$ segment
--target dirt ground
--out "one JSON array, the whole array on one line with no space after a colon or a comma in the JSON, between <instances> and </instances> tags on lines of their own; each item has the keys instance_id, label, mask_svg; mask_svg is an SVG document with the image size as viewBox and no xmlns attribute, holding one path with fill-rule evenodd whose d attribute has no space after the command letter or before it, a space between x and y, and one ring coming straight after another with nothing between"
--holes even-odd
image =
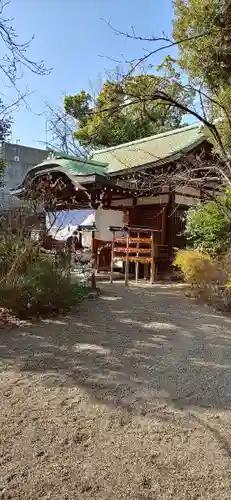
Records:
<instances>
[{"instance_id":1,"label":"dirt ground","mask_svg":"<svg viewBox=\"0 0 231 500\"><path fill-rule=\"evenodd\" d=\"M125 288L123 284L112 285L105 284L100 298L83 303L75 314L55 320L47 320L40 323L0 329L0 395L1 399L0 428L0 498L16 500L83 500L87 499L140 500L222 500L231 498L231 321L184 298L180 290L169 286L139 287Z\"/></svg>"}]
</instances>

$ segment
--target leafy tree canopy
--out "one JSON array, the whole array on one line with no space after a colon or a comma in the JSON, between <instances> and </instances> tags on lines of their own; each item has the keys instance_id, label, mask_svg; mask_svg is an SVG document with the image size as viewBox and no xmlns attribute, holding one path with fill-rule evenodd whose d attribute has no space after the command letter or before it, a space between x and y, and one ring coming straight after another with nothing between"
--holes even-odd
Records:
<instances>
[{"instance_id":1,"label":"leafy tree canopy","mask_svg":"<svg viewBox=\"0 0 231 500\"><path fill-rule=\"evenodd\" d=\"M192 94L185 91L180 84L178 75L174 74L175 78L171 81L164 76L142 75L128 77L124 82L118 84L113 82L107 81L103 86L96 98L94 98L88 93L83 91L73 96L66 96L64 102L65 112L75 118L77 122L77 130L75 133L75 137L82 146L87 146L100 147L104 146L108 147L131 141L173 129L180 126L184 112L160 100L151 101L151 96L156 90L160 91L164 91L174 98L186 103L191 102Z\"/></svg>"},{"instance_id":2,"label":"leafy tree canopy","mask_svg":"<svg viewBox=\"0 0 231 500\"><path fill-rule=\"evenodd\" d=\"M219 89L221 85L225 85L230 84L231 68L231 2L228 0L173 0L175 17L173 25L173 33L176 40L183 40L188 38L189 42L180 43L181 65L189 72L190 78L202 80L210 89L215 90Z\"/></svg>"},{"instance_id":3,"label":"leafy tree canopy","mask_svg":"<svg viewBox=\"0 0 231 500\"><path fill-rule=\"evenodd\" d=\"M230 224L231 216L231 192L227 191L225 195L210 203L204 204L200 204L197 206L189 209L186 216L186 224L185 235L190 246L196 249L199 249L207 252L212 255L227 251L230 247L231 243L231 228Z\"/></svg>"},{"instance_id":4,"label":"leafy tree canopy","mask_svg":"<svg viewBox=\"0 0 231 500\"><path fill-rule=\"evenodd\" d=\"M221 136L224 148L229 151L231 150L231 122L230 118L231 114L231 0L173 0L174 12L173 33L175 40L179 41L189 39L188 41L179 44L180 58L178 62L181 68L188 73L190 81L200 89L204 91L207 97L203 96L203 107L202 111L211 122L218 118L217 128Z\"/></svg>"}]
</instances>

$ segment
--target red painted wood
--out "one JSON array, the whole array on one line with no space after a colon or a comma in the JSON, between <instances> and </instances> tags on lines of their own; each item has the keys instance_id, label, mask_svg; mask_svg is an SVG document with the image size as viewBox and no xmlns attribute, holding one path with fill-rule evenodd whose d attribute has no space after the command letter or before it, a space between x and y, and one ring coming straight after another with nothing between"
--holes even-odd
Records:
<instances>
[{"instance_id":1,"label":"red painted wood","mask_svg":"<svg viewBox=\"0 0 231 500\"><path fill-rule=\"evenodd\" d=\"M147 253L145 254L151 253L151 248L145 248L129 247L128 250L129 253ZM115 247L114 249L114 253L124 253L126 250L126 248L124 247Z\"/></svg>"}]
</instances>

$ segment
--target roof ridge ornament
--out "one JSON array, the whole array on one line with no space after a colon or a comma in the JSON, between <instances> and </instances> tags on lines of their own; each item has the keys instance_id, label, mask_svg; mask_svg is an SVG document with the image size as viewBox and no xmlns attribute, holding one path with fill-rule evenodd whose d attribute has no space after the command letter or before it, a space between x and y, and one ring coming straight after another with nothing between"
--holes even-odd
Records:
<instances>
[{"instance_id":1,"label":"roof ridge ornament","mask_svg":"<svg viewBox=\"0 0 231 500\"><path fill-rule=\"evenodd\" d=\"M47 160L51 160L55 158L55 152L54 151L50 151L47 157Z\"/></svg>"}]
</instances>

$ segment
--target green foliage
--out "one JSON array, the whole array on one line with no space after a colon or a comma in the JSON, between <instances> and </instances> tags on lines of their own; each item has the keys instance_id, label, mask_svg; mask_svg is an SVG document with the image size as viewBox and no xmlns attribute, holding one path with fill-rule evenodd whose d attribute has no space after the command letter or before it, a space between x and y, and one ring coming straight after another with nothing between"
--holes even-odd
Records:
<instances>
[{"instance_id":1,"label":"green foliage","mask_svg":"<svg viewBox=\"0 0 231 500\"><path fill-rule=\"evenodd\" d=\"M35 245L22 236L20 237L9 232L5 234L1 235L0 244L0 280L6 278L14 265L17 261L17 273L21 274L25 273L30 266L40 258L39 252L39 248Z\"/></svg>"},{"instance_id":2,"label":"green foliage","mask_svg":"<svg viewBox=\"0 0 231 500\"><path fill-rule=\"evenodd\" d=\"M66 96L64 103L65 112L75 118L77 122L77 130L75 133L75 137L81 145L97 147L102 146L113 146L176 128L180 125L183 113L182 111L169 105L158 99L153 100L152 97L154 93L163 91L175 99L179 100L185 104L191 102L192 96L189 92L185 92L179 84L179 76L174 72L174 78L171 82L166 76L142 75L129 77L123 83L119 84L107 81L95 99L94 99L87 93L83 91L76 95L72 96Z\"/></svg>"},{"instance_id":3,"label":"green foliage","mask_svg":"<svg viewBox=\"0 0 231 500\"><path fill-rule=\"evenodd\" d=\"M217 125L225 150L231 150L231 124L230 120L231 112L231 87L230 83L231 71L231 9L227 4L227 0L173 0L174 10L173 34L176 41L187 40L179 44L180 56L178 63L181 68L188 74L190 82L204 92L207 97L203 97L204 104L203 109L211 122L218 118L220 123ZM216 150L221 151L217 146L216 141L212 141Z\"/></svg>"},{"instance_id":4,"label":"green foliage","mask_svg":"<svg viewBox=\"0 0 231 500\"><path fill-rule=\"evenodd\" d=\"M182 68L188 71L191 78L202 80L211 89L219 89L221 83L225 85L230 84L231 64L231 11L227 4L227 0L173 0L175 17L174 22L174 36L175 40L179 40L190 39L180 45L181 61Z\"/></svg>"},{"instance_id":5,"label":"green foliage","mask_svg":"<svg viewBox=\"0 0 231 500\"><path fill-rule=\"evenodd\" d=\"M68 272L63 269L59 268L51 261L42 261L37 263L30 269L28 269L26 273L16 276L13 283L2 282L0 286L0 301L1 307L5 307L10 310L19 317L30 317L44 315L49 315L55 313L61 313L65 312L72 306L76 305L86 294L86 290L78 283L72 283Z\"/></svg>"},{"instance_id":6,"label":"green foliage","mask_svg":"<svg viewBox=\"0 0 231 500\"><path fill-rule=\"evenodd\" d=\"M86 295L87 291L77 281L73 283L70 276L69 270L62 267L60 263L54 261L50 258L44 257L40 252L38 247L25 238L12 235L12 237L2 238L0 249L0 306L10 310L19 317L28 317L66 312L71 306L76 304Z\"/></svg>"},{"instance_id":7,"label":"green foliage","mask_svg":"<svg viewBox=\"0 0 231 500\"><path fill-rule=\"evenodd\" d=\"M186 224L185 235L189 245L196 249L200 249L207 252L212 255L215 255L221 252L223 253L231 246L231 195L229 191L223 197L217 198L217 200L213 202L204 204L199 204L195 207L189 209L186 216Z\"/></svg>"},{"instance_id":8,"label":"green foliage","mask_svg":"<svg viewBox=\"0 0 231 500\"><path fill-rule=\"evenodd\" d=\"M218 119L218 122L216 122L216 126L219 132L222 139L223 145L227 151L231 152L231 99L231 86L227 84L222 87L216 91L215 100L209 102L208 109L209 116L211 121ZM219 149L215 143L214 145L216 150L219 152Z\"/></svg>"}]
</instances>

